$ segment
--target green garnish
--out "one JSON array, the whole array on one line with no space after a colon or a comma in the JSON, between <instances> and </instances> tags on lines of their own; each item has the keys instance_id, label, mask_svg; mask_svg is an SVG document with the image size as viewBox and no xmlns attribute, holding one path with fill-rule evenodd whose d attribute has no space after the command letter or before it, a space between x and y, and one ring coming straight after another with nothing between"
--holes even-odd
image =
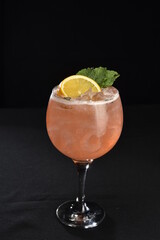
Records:
<instances>
[{"instance_id":1,"label":"green garnish","mask_svg":"<svg viewBox=\"0 0 160 240\"><path fill-rule=\"evenodd\" d=\"M109 86L113 85L114 81L121 75L115 71L111 70L109 70L105 67L98 67L96 68L86 68L81 70L76 73L78 75L83 75L88 77L94 80L98 83L101 88L109 87Z\"/></svg>"}]
</instances>

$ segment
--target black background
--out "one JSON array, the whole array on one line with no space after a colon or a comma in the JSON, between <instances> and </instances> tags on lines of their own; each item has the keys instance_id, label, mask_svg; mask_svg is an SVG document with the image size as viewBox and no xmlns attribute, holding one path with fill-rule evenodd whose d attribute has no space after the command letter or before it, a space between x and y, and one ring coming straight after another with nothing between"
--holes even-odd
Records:
<instances>
[{"instance_id":1,"label":"black background","mask_svg":"<svg viewBox=\"0 0 160 240\"><path fill-rule=\"evenodd\" d=\"M159 90L157 86L159 81L160 29L158 18L158 7L152 4L147 3L143 4L101 1L92 2L88 1L31 1L15 1L7 0L1 2L1 13L2 19L1 29L2 33L1 44L2 57L1 74L1 95L0 107L46 107L52 88L66 77L75 73L82 68L104 66L119 72L121 76L114 84L120 91L123 104L159 103Z\"/></svg>"},{"instance_id":2,"label":"black background","mask_svg":"<svg viewBox=\"0 0 160 240\"><path fill-rule=\"evenodd\" d=\"M0 67L0 188L0 240L30 240L71 239L148 240L155 240L160 238L160 152L159 143L160 129L159 124L160 120L159 75L160 37L159 8L152 3L138 4L132 2L84 1L15 1L8 0L0 2L1 20L1 33L0 44L2 63ZM66 77L75 73L81 68L103 66L119 71L121 77L113 84L119 89L124 107L124 125L121 137L115 146L109 153L93 163L87 178L86 191L87 198L99 203L105 209L107 216L101 225L92 231L82 231L66 228L59 223L55 215L55 210L59 204L69 199L73 199L77 190L76 172L73 162L54 148L48 137L45 124L46 108L52 88Z\"/></svg>"}]
</instances>

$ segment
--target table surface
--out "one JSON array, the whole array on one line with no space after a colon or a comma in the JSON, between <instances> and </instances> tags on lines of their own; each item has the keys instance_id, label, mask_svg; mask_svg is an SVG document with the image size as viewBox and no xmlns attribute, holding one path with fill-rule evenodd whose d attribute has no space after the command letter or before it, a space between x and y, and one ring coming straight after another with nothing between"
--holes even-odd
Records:
<instances>
[{"instance_id":1,"label":"table surface","mask_svg":"<svg viewBox=\"0 0 160 240\"><path fill-rule=\"evenodd\" d=\"M86 185L86 199L92 201L99 203L106 210L106 218L97 228L85 230L71 228L63 226L57 219L55 215L55 211L58 205L65 201L76 197L77 189L77 175L75 167L71 160L64 156L53 147L46 132L45 119L46 109L0 109L0 217L0 240L49 240L54 239L63 240L89 239L136 240L149 240L160 239L160 147L159 143L160 129L160 105L137 105L137 106L124 106L124 125L122 134L117 144L109 153L93 162L88 173Z\"/></svg>"}]
</instances>

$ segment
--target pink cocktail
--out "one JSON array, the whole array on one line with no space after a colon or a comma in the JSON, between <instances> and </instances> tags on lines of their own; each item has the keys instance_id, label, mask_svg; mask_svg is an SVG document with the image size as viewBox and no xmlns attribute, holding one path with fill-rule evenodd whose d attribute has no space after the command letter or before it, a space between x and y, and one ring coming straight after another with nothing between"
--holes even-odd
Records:
<instances>
[{"instance_id":1,"label":"pink cocktail","mask_svg":"<svg viewBox=\"0 0 160 240\"><path fill-rule=\"evenodd\" d=\"M79 162L86 161L98 158L107 153L116 143L121 133L123 121L123 114L121 102L120 97L118 91L114 88L110 86L110 94L107 99L105 100L94 101L78 100L68 100L61 98L56 95L56 89L54 89L50 98L47 111L47 126L48 134L54 146L61 152L65 155ZM112 96L111 94L112 89Z\"/></svg>"},{"instance_id":2,"label":"pink cocktail","mask_svg":"<svg viewBox=\"0 0 160 240\"><path fill-rule=\"evenodd\" d=\"M46 117L47 130L50 139L53 144L59 151L73 160L77 167L79 178L79 195L76 201L67 202L61 205L57 210L57 215L61 222L69 226L88 228L96 226L101 222L104 217L104 210L98 206L92 203L86 203L84 199L84 185L87 169L92 161L102 156L112 149L118 140L122 131L123 119L123 111L120 96L118 90L112 86L102 90L102 92L94 94L91 96L86 95L81 98L74 99L66 98L57 95L57 86L53 90L49 100Z\"/></svg>"}]
</instances>

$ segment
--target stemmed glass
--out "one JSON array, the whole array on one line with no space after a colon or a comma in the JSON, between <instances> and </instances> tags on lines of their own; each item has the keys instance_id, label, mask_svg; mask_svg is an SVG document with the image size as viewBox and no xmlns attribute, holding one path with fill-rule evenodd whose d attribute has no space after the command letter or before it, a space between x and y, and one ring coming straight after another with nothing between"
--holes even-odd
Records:
<instances>
[{"instance_id":1,"label":"stemmed glass","mask_svg":"<svg viewBox=\"0 0 160 240\"><path fill-rule=\"evenodd\" d=\"M122 105L119 93L117 89L113 87L106 88L105 97L92 100L63 98L57 95L57 86L52 91L48 104L46 115L46 124L49 137L53 145L62 153L72 159L77 169L78 177L78 197L73 201L68 201L63 203L57 208L56 213L59 220L64 224L71 227L92 228L101 223L105 216L105 213L102 207L93 202L85 202L85 183L87 171L91 163L96 159L102 156L112 149L118 140L122 131L123 119L123 112Z\"/></svg>"}]
</instances>

